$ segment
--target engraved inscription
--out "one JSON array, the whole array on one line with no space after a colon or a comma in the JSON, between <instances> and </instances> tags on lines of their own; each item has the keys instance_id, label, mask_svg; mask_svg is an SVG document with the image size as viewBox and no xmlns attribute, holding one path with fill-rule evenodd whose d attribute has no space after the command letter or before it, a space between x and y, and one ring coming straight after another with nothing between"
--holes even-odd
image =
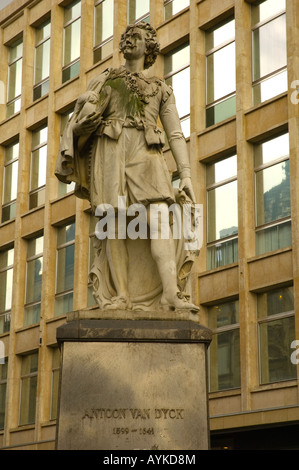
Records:
<instances>
[{"instance_id":1,"label":"engraved inscription","mask_svg":"<svg viewBox=\"0 0 299 470\"><path fill-rule=\"evenodd\" d=\"M89 410L86 410L82 418L83 419L87 418L92 419L112 419L119 420L131 418L135 420L158 419L184 419L184 409L168 408L142 409L140 408L93 408Z\"/></svg>"}]
</instances>

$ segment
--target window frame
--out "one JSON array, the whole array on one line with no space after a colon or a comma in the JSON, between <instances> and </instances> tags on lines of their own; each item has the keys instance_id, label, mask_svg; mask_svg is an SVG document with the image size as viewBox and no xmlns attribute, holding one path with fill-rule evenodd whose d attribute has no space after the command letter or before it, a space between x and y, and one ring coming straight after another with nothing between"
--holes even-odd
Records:
<instances>
[{"instance_id":1,"label":"window frame","mask_svg":"<svg viewBox=\"0 0 299 470\"><path fill-rule=\"evenodd\" d=\"M169 17L166 10L169 5L173 4L176 0L164 0L163 8L164 12L164 20L166 21L170 19L174 16L180 13L184 10L187 10L190 6L190 0L186 0L188 3L189 4L183 7L175 13L172 13Z\"/></svg>"},{"instance_id":2,"label":"window frame","mask_svg":"<svg viewBox=\"0 0 299 470\"><path fill-rule=\"evenodd\" d=\"M10 304L12 303L13 293L14 272L14 259L15 255L14 252L14 248L13 246L11 247L0 251L0 255L6 252L8 253L9 251L13 250L13 259L12 264L8 264L4 267L0 269L0 274L1 274L9 270L12 270L12 292L11 297ZM10 331L11 311L11 305L10 308L0 312L0 320L3 316L4 318L4 327L3 332L0 332L1 335ZM5 323L9 324L7 328L5 328ZM6 300L7 291L6 290L5 299Z\"/></svg>"},{"instance_id":3,"label":"window frame","mask_svg":"<svg viewBox=\"0 0 299 470\"><path fill-rule=\"evenodd\" d=\"M211 56L229 46L236 43L236 37L234 33L234 36L230 38L223 41L216 46L205 50L205 73L206 77L205 81L206 93L205 118L206 124L206 128L210 127L213 125L218 124L222 122L227 119L232 118L235 114L227 117L220 121L213 119L213 123L208 124L208 119L207 115L209 110L214 108L218 105L227 101L232 98L236 97L236 88L234 91L227 94L223 95L215 100L208 102L209 79L208 66L208 60ZM206 31L205 30L205 35L209 34L215 31L231 21L235 22L235 18L233 15L221 21L215 26ZM235 57L236 61L236 46L234 51ZM207 39L204 40L207 42ZM214 89L214 82L213 87Z\"/></svg>"},{"instance_id":4,"label":"window frame","mask_svg":"<svg viewBox=\"0 0 299 470\"><path fill-rule=\"evenodd\" d=\"M56 301L68 295L72 294L72 302L73 304L74 282L74 277L73 278L73 284L72 288L57 292L58 286L58 278L59 256L59 252L70 246L74 245L74 263L75 261L75 233L73 239L69 241L59 244L58 240L59 234L59 229L65 229L70 226L74 224L74 230L76 230L75 220L74 220L58 227L57 228L56 241L57 239L56 254L56 266L55 287L55 291L54 312L54 316L57 317L61 315L65 315L67 312L60 313L56 313L57 309L56 308ZM65 277L65 271L64 274Z\"/></svg>"},{"instance_id":5,"label":"window frame","mask_svg":"<svg viewBox=\"0 0 299 470\"><path fill-rule=\"evenodd\" d=\"M4 400L3 424L3 428L0 420L0 430L3 431L5 427L5 420L6 412L5 414L6 395L7 391L8 373L8 357L5 357L4 359L4 363L1 363L0 361L0 389L3 385L5 388ZM4 375L3 373L4 370Z\"/></svg>"},{"instance_id":6,"label":"window frame","mask_svg":"<svg viewBox=\"0 0 299 470\"><path fill-rule=\"evenodd\" d=\"M228 242L237 242L237 256L238 254L239 225L237 234L228 235L228 236L210 241L209 240L209 211L209 197L208 193L222 187L230 184L236 182L237 186L237 193L238 191L238 181L237 170L235 175L224 179L220 181L209 184L206 178L206 193L207 201L206 205L207 209L207 244L206 242L207 254L211 248L216 248L220 245L221 247ZM238 154L234 153L218 159L217 159L212 162L207 164L207 168L209 166L215 165L228 159L234 157L236 158L236 165L237 163L237 155ZM220 264L219 265L208 267L208 257L207 255L207 269L209 270L217 268L224 266L228 266L228 264ZM236 203L237 205L237 215L238 213L238 199ZM236 260L229 264L233 264L239 260ZM216 212L215 214L215 222L216 220Z\"/></svg>"},{"instance_id":7,"label":"window frame","mask_svg":"<svg viewBox=\"0 0 299 470\"><path fill-rule=\"evenodd\" d=\"M264 355L263 351L265 346L262 348L262 337L260 325L264 325L279 320L283 320L287 318L295 318L295 307L293 303L293 309L278 313L274 314L268 313L268 310L266 316L262 318L259 318L258 311L258 296L260 295L267 294L274 291L280 291L286 288L293 287L293 285L286 285L279 288L277 286L269 289L257 295L256 299L257 307L257 328L258 350L258 361L259 381L260 385L265 385L269 384L285 382L285 381L296 380L297 376L290 378L283 378L279 380L263 380L262 360L261 360ZM268 364L268 376L270 372L269 369L269 361ZM268 342L266 346L270 346ZM295 335L295 328L294 330L294 337ZM293 300L294 303L294 297Z\"/></svg>"},{"instance_id":8,"label":"window frame","mask_svg":"<svg viewBox=\"0 0 299 470\"><path fill-rule=\"evenodd\" d=\"M18 62L21 62L21 77L23 72L23 51L24 47L23 42L23 37L21 37L15 41L7 46L9 51L8 52L8 74L7 93L6 114L6 118L11 117L20 112L21 106L22 93L14 96L13 98L9 99L10 84L11 76L11 67ZM22 44L22 51L21 55L16 57L15 59L10 60L10 54L12 49L16 48ZM14 106L13 113L9 110L12 105ZM15 109L17 103L19 108ZM22 84L22 79L21 82Z\"/></svg>"},{"instance_id":9,"label":"window frame","mask_svg":"<svg viewBox=\"0 0 299 470\"><path fill-rule=\"evenodd\" d=\"M257 184L257 174L277 165L280 163L286 162L290 160L290 154L284 154L267 162L263 164L257 165L255 163L255 149L265 143L280 137L284 135L289 135L288 131L283 133L273 136L259 143L254 145L254 191L255 227L255 238L256 254L260 255L276 250L263 251L260 253L258 253L257 246L257 236L264 231L268 229L274 228L284 224L292 222L291 211L291 206L290 209L290 215L288 216L277 219L258 225L258 207Z\"/></svg>"},{"instance_id":10,"label":"window frame","mask_svg":"<svg viewBox=\"0 0 299 470\"><path fill-rule=\"evenodd\" d=\"M44 245L44 235L42 234L32 238L28 239L27 242L27 247L26 268L26 276L25 293L24 314L24 326L27 326L39 323L40 319L40 317L38 321L34 322L28 322L30 323L25 322L25 317L27 308L29 308L34 307L38 305L41 306L41 299L28 302L27 300L28 278L28 263L29 263L36 260L42 258L43 260L43 251L33 255L29 256L28 255L29 243L33 241L35 241L40 238L43 238L43 247ZM43 265L42 263L41 285L41 291L40 293L42 297L42 285L43 269Z\"/></svg>"},{"instance_id":11,"label":"window frame","mask_svg":"<svg viewBox=\"0 0 299 470\"><path fill-rule=\"evenodd\" d=\"M37 399L37 395L38 367L38 363L39 359L38 355L38 351L36 351L29 354L23 355L21 356L21 360L20 383L20 392L19 411L19 415L18 422L19 426L33 425L36 421L36 411ZM28 419L25 423L21 421L23 411L22 406L24 405L23 398L25 399L23 393L24 380L25 380L29 379L31 384L31 379L34 379L35 376L36 378L35 394L34 398L35 406L34 417L33 421L29 420ZM23 362L26 358L30 356L34 356L35 354L37 358L37 370L26 373L22 373ZM30 394L29 392L29 396L30 398Z\"/></svg>"},{"instance_id":12,"label":"window frame","mask_svg":"<svg viewBox=\"0 0 299 470\"><path fill-rule=\"evenodd\" d=\"M81 29L82 9L81 0L75 0L64 8L63 32L63 46L62 69L62 83L65 83L70 80L77 77L80 72L80 50L79 52L79 56L69 62L69 63L65 64L66 39L65 38L66 33L66 29L77 21L80 21L80 47L81 45ZM65 20L66 9L70 9L80 3L80 14L69 20ZM71 72L75 65L79 65L79 71L73 76ZM65 73L70 73L70 78L69 76Z\"/></svg>"},{"instance_id":13,"label":"window frame","mask_svg":"<svg viewBox=\"0 0 299 470\"><path fill-rule=\"evenodd\" d=\"M255 102L254 93L254 88L259 85L268 80L277 76L283 72L287 72L287 63L283 66L265 75L261 76L257 79L254 79L254 68L255 70L254 62L256 58L254 52L255 52L254 39L254 32L266 25L269 24L280 17L286 16L286 9L283 9L270 16L265 19L258 22L251 26L251 39L252 61L252 95L253 105L257 105L262 103L279 95L280 93L264 100L261 99ZM254 7L258 7L262 0L261 1ZM284 40L287 41L286 35ZM285 32L287 36L287 31L285 31ZM284 91L287 92L287 89Z\"/></svg>"},{"instance_id":14,"label":"window frame","mask_svg":"<svg viewBox=\"0 0 299 470\"><path fill-rule=\"evenodd\" d=\"M165 61L165 57L169 57L172 56L181 50L185 48L189 47L189 59L188 63L185 64L176 69L171 70L171 72L165 73L165 64L164 67L164 78L165 82L176 75L188 69L189 69L190 72L190 42L189 41L185 42L179 46L173 49L164 56ZM190 123L191 105L191 101L190 99L189 106L189 113L183 115L179 117L181 124L182 128L183 127L185 123L189 121L189 129L187 134L183 132L185 137L188 138L190 137ZM189 84L188 82L189 90L189 94L191 90L190 75L189 73ZM174 89L174 94L176 93Z\"/></svg>"},{"instance_id":15,"label":"window frame","mask_svg":"<svg viewBox=\"0 0 299 470\"><path fill-rule=\"evenodd\" d=\"M19 160L19 153L20 155L19 146L19 140L16 140L9 145L5 147L4 154L5 152L5 155L9 148L11 148L15 146L18 146L18 153L17 157L12 158L8 161L4 161L7 159L4 155L3 176L3 184L2 197L2 201L4 201L4 195L6 187L6 170L8 166L12 165L17 162L17 170L18 172ZM2 204L1 213L1 223L4 223L15 218L15 215L14 217L10 217L4 220L3 219L3 210L15 204L16 205L17 198L17 194L16 193L16 198L10 200L9 202Z\"/></svg>"},{"instance_id":16,"label":"window frame","mask_svg":"<svg viewBox=\"0 0 299 470\"><path fill-rule=\"evenodd\" d=\"M46 149L46 154L48 153L48 124L43 124L45 125L40 126L32 132L31 141L30 169L29 202L29 210L35 209L44 205L46 203L44 202L39 203L37 199L37 205L32 205L31 201L31 197L37 196L41 193L44 193L45 198L46 185L47 171L46 169L45 176L45 182L43 185L35 187L36 188L31 189L32 183L33 161L34 156L35 152L40 151L44 146ZM47 128L47 139L34 146L33 145L34 135L41 132ZM47 167L47 163L48 155L46 155L46 165ZM38 176L40 169L39 167Z\"/></svg>"},{"instance_id":17,"label":"window frame","mask_svg":"<svg viewBox=\"0 0 299 470\"><path fill-rule=\"evenodd\" d=\"M136 17L133 19L130 18L130 2L133 1L137 2L138 1L140 2L140 0L132 0L128 0L127 5L127 15L128 23L130 23L134 24L142 21L147 22L149 22L150 18L150 0L148 0L149 2L149 10L145 13L139 17L137 19Z\"/></svg>"},{"instance_id":18,"label":"window frame","mask_svg":"<svg viewBox=\"0 0 299 470\"><path fill-rule=\"evenodd\" d=\"M33 101L35 101L40 98L48 94L49 90L49 80L50 72L48 76L37 82L36 81L37 56L37 49L44 44L49 41L49 46L50 48L51 38L51 18L48 18L48 19L35 29L35 61L34 76L33 97ZM37 30L45 28L45 27L49 25L50 25L50 31L49 35L44 38L38 42L37 42L36 38ZM40 96L35 96L36 90L39 90L39 88L41 93ZM44 92L43 93L42 89L45 84L46 86L46 91ZM49 69L50 67L50 54L49 56Z\"/></svg>"},{"instance_id":19,"label":"window frame","mask_svg":"<svg viewBox=\"0 0 299 470\"><path fill-rule=\"evenodd\" d=\"M109 52L108 54L102 55L102 49L111 42L112 42L112 50L113 48L113 39L114 35L109 36L103 39L100 43L96 44L95 42L96 18L96 8L101 4L105 2L107 0L95 0L94 9L94 37L93 58L93 63L95 64L101 61L106 59L111 56L113 52ZM113 25L112 26L112 30L114 26L114 4L112 3L113 7L112 18ZM96 56L99 52L100 50L101 52L101 56L100 58L96 60Z\"/></svg>"},{"instance_id":20,"label":"window frame","mask_svg":"<svg viewBox=\"0 0 299 470\"><path fill-rule=\"evenodd\" d=\"M217 393L229 390L235 390L241 388L241 352L239 356L240 382L238 385L224 388L219 388L219 379L218 368L217 371L217 377L218 385L217 389L211 389L212 383L211 385L212 373L209 374L209 393ZM239 343L240 341L240 318L239 321L234 323L214 328L212 330L213 337L223 333L230 332L237 330L239 331ZM235 298L230 300L225 299L213 304L208 307L208 309L214 308L217 306L221 307L222 305L229 304L233 302L238 305L238 317L239 315L239 298ZM209 348L209 371L213 366L211 358L212 348ZM217 346L216 352L217 356L217 368L218 366L218 341ZM211 319L211 315L208 311L208 319ZM215 340L213 344L217 344ZM211 328L211 324L209 327Z\"/></svg>"}]
</instances>

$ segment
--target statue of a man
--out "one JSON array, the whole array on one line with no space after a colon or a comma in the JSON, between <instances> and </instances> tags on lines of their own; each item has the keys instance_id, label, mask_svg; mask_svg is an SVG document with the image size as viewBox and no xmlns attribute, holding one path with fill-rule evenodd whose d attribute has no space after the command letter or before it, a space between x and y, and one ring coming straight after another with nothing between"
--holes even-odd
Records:
<instances>
[{"instance_id":1,"label":"statue of a man","mask_svg":"<svg viewBox=\"0 0 299 470\"><path fill-rule=\"evenodd\" d=\"M149 24L141 22L127 27L121 38L120 49L125 59L125 64L117 69L108 69L91 81L86 92L78 100L73 114L63 135L55 172L57 177L65 183L76 181L76 195L90 200L93 214L99 205L109 205L113 207L117 215L119 196L125 197L127 207L135 203L143 204L149 210L157 203L161 212L176 201L169 172L162 153L164 142L163 131L156 125L159 117L168 138L169 145L177 165L180 178L180 188L195 203L191 180L190 166L186 143L183 135L172 89L158 78L148 78L142 72L153 64L159 52L159 46L155 31ZM186 309L197 311L197 307L190 302L187 296L178 295L177 265L174 241L171 236L167 239L160 239L159 234L150 240L150 251L160 277L162 288L160 299L160 307L164 309ZM126 240L117 236L107 240L104 253L113 287L113 291L108 300L101 306L110 309L132 309L132 300L128 285L128 270L130 262ZM158 226L158 233L163 229L163 216L162 221Z\"/></svg>"}]
</instances>

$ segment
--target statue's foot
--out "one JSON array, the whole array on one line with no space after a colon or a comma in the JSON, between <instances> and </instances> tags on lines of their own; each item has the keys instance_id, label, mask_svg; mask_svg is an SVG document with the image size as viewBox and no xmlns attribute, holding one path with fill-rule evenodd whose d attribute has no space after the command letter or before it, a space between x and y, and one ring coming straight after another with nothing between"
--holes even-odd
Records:
<instances>
[{"instance_id":1,"label":"statue's foot","mask_svg":"<svg viewBox=\"0 0 299 470\"><path fill-rule=\"evenodd\" d=\"M188 296L181 293L176 293L178 294L171 299L166 299L166 298L162 296L160 303L160 307L164 310L189 310L193 313L197 313L200 310L198 306L189 301Z\"/></svg>"},{"instance_id":2,"label":"statue's foot","mask_svg":"<svg viewBox=\"0 0 299 470\"><path fill-rule=\"evenodd\" d=\"M128 297L124 296L117 296L111 298L111 304L106 306L106 309L109 310L123 310L131 308L131 303Z\"/></svg>"}]
</instances>

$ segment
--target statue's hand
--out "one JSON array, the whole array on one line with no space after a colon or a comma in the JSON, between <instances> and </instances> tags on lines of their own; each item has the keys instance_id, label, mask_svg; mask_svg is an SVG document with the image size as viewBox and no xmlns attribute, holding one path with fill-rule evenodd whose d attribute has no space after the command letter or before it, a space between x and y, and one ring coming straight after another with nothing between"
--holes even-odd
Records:
<instances>
[{"instance_id":1,"label":"statue's hand","mask_svg":"<svg viewBox=\"0 0 299 470\"><path fill-rule=\"evenodd\" d=\"M97 128L101 121L101 113L94 112L90 114L89 114L80 120L78 123L74 124L73 129L74 134L77 136L93 133Z\"/></svg>"},{"instance_id":2,"label":"statue's hand","mask_svg":"<svg viewBox=\"0 0 299 470\"><path fill-rule=\"evenodd\" d=\"M179 188L180 190L184 190L187 195L187 197L188 195L194 204L195 202L195 195L194 193L192 184L191 179L190 177L185 177L181 179Z\"/></svg>"}]
</instances>

